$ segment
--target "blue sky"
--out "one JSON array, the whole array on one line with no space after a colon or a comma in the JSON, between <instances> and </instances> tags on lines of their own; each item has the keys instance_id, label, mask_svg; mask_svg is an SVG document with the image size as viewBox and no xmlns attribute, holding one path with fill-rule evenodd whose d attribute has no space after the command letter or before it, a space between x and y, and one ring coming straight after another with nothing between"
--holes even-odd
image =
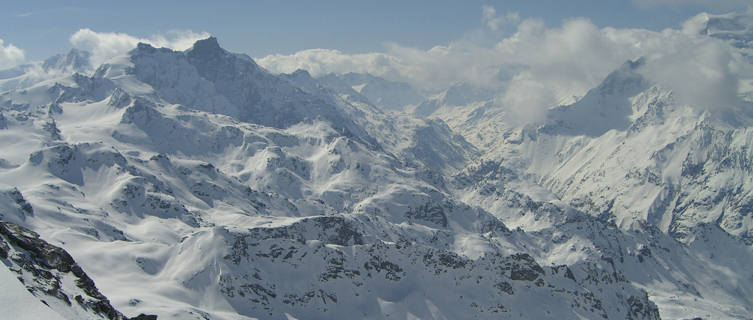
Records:
<instances>
[{"instance_id":1,"label":"blue sky","mask_svg":"<svg viewBox=\"0 0 753 320\"><path fill-rule=\"evenodd\" d=\"M145 38L175 30L191 30L195 32L207 32L218 37L222 45L231 51L246 53L256 58L275 53L289 54L301 50L313 48L335 49L349 53L381 51L389 43L426 49L436 45L444 45L482 27L482 7L486 5L495 8L499 16L514 11L522 18L541 17L549 27L561 25L563 20L576 17L586 17L598 27L639 28L658 30L669 27L676 28L686 19L701 11L718 13L744 6L745 1L728 0L714 1L686 0L671 0L529 1L520 0L502 1L326 1L224 1L216 3L207 1L12 1L4 4L0 16L0 37L6 45L12 45L23 50L27 60L39 60L51 55L65 52L71 48L70 36L80 29L88 28L97 32L119 32ZM509 27L509 33L515 32L514 27Z\"/></svg>"}]
</instances>

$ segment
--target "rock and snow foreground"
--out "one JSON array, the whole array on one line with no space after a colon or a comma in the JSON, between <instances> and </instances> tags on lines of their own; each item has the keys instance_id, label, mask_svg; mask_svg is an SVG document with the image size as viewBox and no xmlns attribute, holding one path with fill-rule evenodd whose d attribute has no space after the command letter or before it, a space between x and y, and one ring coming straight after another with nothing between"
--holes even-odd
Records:
<instances>
[{"instance_id":1,"label":"rock and snow foreground","mask_svg":"<svg viewBox=\"0 0 753 320\"><path fill-rule=\"evenodd\" d=\"M2 262L32 291L47 290L42 298L61 318L119 318L151 313L161 319L443 319L556 318L568 319L749 318L753 310L753 252L750 245L750 149L745 120L732 124L710 116L699 121L688 109L673 104L671 94L644 81L627 65L574 105L554 110L545 126L514 128L495 121L505 113L480 103L451 109L446 122L379 110L361 95L330 87L302 72L280 76L270 74L246 56L227 52L209 37L183 53L144 45L87 73L80 69L80 59L59 57L50 66L61 76L34 80L20 72L0 80L5 88L15 87L0 94L0 220L35 231L45 242L69 252L102 294L81 295L72 276L56 268L58 291L47 288L56 281L33 272L55 267L38 261L4 235ZM578 121L600 109L604 120L590 126ZM113 313L91 307L106 296ZM656 140L656 132L670 132Z\"/></svg>"},{"instance_id":2,"label":"rock and snow foreground","mask_svg":"<svg viewBox=\"0 0 753 320\"><path fill-rule=\"evenodd\" d=\"M18 225L8 222L0 222L0 259L8 268L0 269L3 279L2 301L4 305L9 307L2 316L9 319L109 319L128 320L120 312L113 308L107 298L100 293L91 279L66 251L50 244L39 238L39 235ZM154 315L141 314L131 319L138 320L155 319Z\"/></svg>"}]
</instances>

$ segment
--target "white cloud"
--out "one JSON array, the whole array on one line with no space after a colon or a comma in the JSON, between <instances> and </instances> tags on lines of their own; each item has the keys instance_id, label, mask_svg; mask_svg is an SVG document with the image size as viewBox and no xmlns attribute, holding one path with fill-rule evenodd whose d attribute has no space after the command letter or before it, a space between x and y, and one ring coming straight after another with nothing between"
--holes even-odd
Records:
<instances>
[{"instance_id":1,"label":"white cloud","mask_svg":"<svg viewBox=\"0 0 753 320\"><path fill-rule=\"evenodd\" d=\"M529 66L528 75L522 78L513 78L513 89L517 86L516 81L535 82L541 84L541 96L549 99L537 98L534 105L530 103L507 105L511 108L533 110L537 114L542 114L538 109L547 108L566 98L583 94L602 80L604 76L629 59L638 58L638 53L631 50L629 42L625 41L611 29L600 29L587 19L574 19L566 21L560 28L547 28L540 20L530 19L521 23L514 35L499 42L495 49L504 56L506 61ZM532 87L529 83L525 87Z\"/></svg>"},{"instance_id":2,"label":"white cloud","mask_svg":"<svg viewBox=\"0 0 753 320\"><path fill-rule=\"evenodd\" d=\"M97 32L87 28L79 30L71 36L69 40L75 48L88 51L92 54L91 63L95 68L100 64L116 56L121 55L136 47L139 42L148 43L156 47L165 47L177 50L184 50L190 48L195 41L209 37L209 34L205 32L196 33L192 31L172 31L165 35L155 35L150 38L141 38L123 33L119 33Z\"/></svg>"},{"instance_id":3,"label":"white cloud","mask_svg":"<svg viewBox=\"0 0 753 320\"><path fill-rule=\"evenodd\" d=\"M496 9L492 6L484 5L482 8L482 21L486 27L493 31L498 31L503 25L508 24L517 24L520 20L520 15L516 12L509 12L503 17L498 17L496 13Z\"/></svg>"},{"instance_id":4,"label":"white cloud","mask_svg":"<svg viewBox=\"0 0 753 320\"><path fill-rule=\"evenodd\" d=\"M540 120L544 118L546 114L546 107L556 102L557 98L552 91L544 83L540 81L529 71L525 71L516 75L512 80L507 88L501 94L496 97L496 103L504 107L508 107L508 121L515 123L528 123Z\"/></svg>"},{"instance_id":5,"label":"white cloud","mask_svg":"<svg viewBox=\"0 0 753 320\"><path fill-rule=\"evenodd\" d=\"M530 20L522 22L517 33L497 44L499 51L505 53L506 60L529 66L525 75L513 78L501 101L502 105L512 108L514 114L524 109L530 115L522 120L532 120L544 113L540 110L554 105L571 95L581 95L599 83L609 73L628 60L646 57L646 65L640 70L646 78L657 84L672 90L679 102L701 109L725 108L739 104L737 89L739 80L753 78L753 66L741 54L740 50L721 40L693 32L686 26L683 30L669 29L660 32L638 29L599 28L586 19L575 19L564 22L559 28L546 28L540 21ZM516 98L517 94L527 96L539 84L537 98Z\"/></svg>"},{"instance_id":6,"label":"white cloud","mask_svg":"<svg viewBox=\"0 0 753 320\"><path fill-rule=\"evenodd\" d=\"M24 51L11 44L4 45L4 41L0 38L0 69L4 69L12 67L20 64L25 62L25 56Z\"/></svg>"},{"instance_id":7,"label":"white cloud","mask_svg":"<svg viewBox=\"0 0 753 320\"><path fill-rule=\"evenodd\" d=\"M638 58L637 54L616 46L610 29L601 30L586 19L575 19L567 21L560 28L547 28L540 19L527 19L519 23L517 33L490 46L467 39L461 39L442 46L436 46L427 50L393 44L387 45L386 52L349 55L335 50L316 49L303 51L290 55L273 55L258 59L259 64L273 72L291 72L297 69L305 69L315 75L327 73L364 72L409 82L421 88L429 90L441 89L457 82L466 82L487 87L498 87L506 84L500 78L500 71L510 66L528 66L532 75L528 78L535 79L556 87L555 95L581 93L595 84L607 73L631 58ZM621 43L621 47L630 46Z\"/></svg>"},{"instance_id":8,"label":"white cloud","mask_svg":"<svg viewBox=\"0 0 753 320\"><path fill-rule=\"evenodd\" d=\"M739 80L753 77L753 67L748 62L737 50L721 40L705 37L686 37L678 32L673 37L680 37L664 50L656 52L649 56L647 67L642 69L644 76L672 90L680 103L686 104L703 109L715 109L733 107L739 104L738 90Z\"/></svg>"},{"instance_id":9,"label":"white cloud","mask_svg":"<svg viewBox=\"0 0 753 320\"><path fill-rule=\"evenodd\" d=\"M704 109L728 106L737 103L737 84L740 79L753 79L753 67L740 53L738 49L723 41L699 34L699 23L706 21L695 16L681 29L667 29L659 32L642 29L599 28L587 19L577 18L564 21L560 26L549 27L540 19L526 19L519 22L513 34L491 44L468 37L426 50L394 44L386 46L385 52L352 55L333 50L307 50L291 55L273 55L258 60L262 66L274 72L291 72L299 68L308 70L315 75L327 73L366 72L396 80L406 81L424 90L441 90L456 82L465 82L498 90L497 103L510 110L517 120L526 122L541 119L547 109L575 96L581 96L600 83L605 76L627 61L645 57L646 63L643 73L647 78L674 91L679 101ZM483 7L482 18L485 29L495 29L489 23L498 17L493 7Z\"/></svg>"},{"instance_id":10,"label":"white cloud","mask_svg":"<svg viewBox=\"0 0 753 320\"><path fill-rule=\"evenodd\" d=\"M270 71L276 73L291 73L299 69L303 69L315 76L331 73L345 73L349 72L368 73L383 76L394 76L400 69L409 67L402 64L400 60L393 56L381 53L351 54L345 54L337 50L325 49L310 49L301 51L291 55L284 55L276 54L267 56L256 60L256 62Z\"/></svg>"}]
</instances>

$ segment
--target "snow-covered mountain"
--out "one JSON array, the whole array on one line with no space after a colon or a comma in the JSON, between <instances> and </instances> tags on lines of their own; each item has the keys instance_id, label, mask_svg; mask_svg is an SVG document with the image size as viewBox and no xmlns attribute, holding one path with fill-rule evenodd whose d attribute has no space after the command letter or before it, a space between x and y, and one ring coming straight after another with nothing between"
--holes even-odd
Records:
<instances>
[{"instance_id":1,"label":"snow-covered mountain","mask_svg":"<svg viewBox=\"0 0 753 320\"><path fill-rule=\"evenodd\" d=\"M608 217L623 229L630 229L637 222L647 222L675 235L678 241L687 237L686 231L698 223L714 223L731 234L750 244L750 225L744 218L749 210L745 206L748 193L745 189L750 138L747 132L751 123L750 104L741 101L738 109L706 110L680 105L674 100L672 92L652 84L639 73L642 63L638 61L628 63L605 78L604 82L590 91L576 103L551 109L544 124L521 127L502 125L492 130L502 131L503 138L492 144L480 144L489 148L485 158L502 160L505 165L530 174L533 180L554 193L559 198L584 211ZM493 126L493 121L457 128L478 130L479 124ZM464 120L472 122L476 119L469 116ZM473 111L485 112L482 106Z\"/></svg>"},{"instance_id":2,"label":"snow-covered mountain","mask_svg":"<svg viewBox=\"0 0 753 320\"><path fill-rule=\"evenodd\" d=\"M494 98L494 91L490 89L480 88L467 83L458 83L453 85L441 92L428 98L409 110L413 114L423 117L431 116L436 113L440 113L450 111L457 108L471 105L476 106L481 103L484 103Z\"/></svg>"},{"instance_id":3,"label":"snow-covered mountain","mask_svg":"<svg viewBox=\"0 0 753 320\"><path fill-rule=\"evenodd\" d=\"M689 317L686 311L702 305L695 312L715 309L721 313L710 312L703 318L746 318L751 305L750 278L740 261L748 261L752 258L749 181L751 105L743 101L734 109L703 109L677 103L672 92L648 81L641 74L642 60L626 63L574 104L549 109L545 122L520 127L505 120L507 110L490 102L468 106L437 114L481 149L484 159L478 168L464 174L478 177L456 193L467 203L474 203L499 217L508 227L519 227L526 231L550 233L559 237L564 228L551 208L540 214L537 197L584 213L604 224L613 225L624 232L609 236L608 244L599 244L604 238L592 236L593 246L616 246L620 252L626 247L644 248L655 241L667 243L662 254L652 256L663 261L659 270L649 271L654 267L625 265L620 255L617 270L625 270L630 281L644 285L659 306L663 317ZM649 282L657 281L645 273L653 273L677 287L668 291ZM650 236L631 245L625 236L638 233ZM663 300L676 289L674 301ZM731 270L724 276L711 270Z\"/></svg>"},{"instance_id":4,"label":"snow-covered mountain","mask_svg":"<svg viewBox=\"0 0 753 320\"><path fill-rule=\"evenodd\" d=\"M700 14L686 22L685 28L697 33L728 41L737 48L753 48L753 6L745 12L733 12L725 14L708 14L706 13Z\"/></svg>"},{"instance_id":5,"label":"snow-covered mountain","mask_svg":"<svg viewBox=\"0 0 753 320\"><path fill-rule=\"evenodd\" d=\"M671 93L644 80L637 71L641 63L627 63L575 104L551 110L545 125L520 127L503 123L505 110L482 100L488 96L459 87L442 95L447 104L482 101L431 113L445 121L383 111L351 86L349 91L302 71L280 76L270 74L247 56L222 50L216 38L207 38L183 52L143 45L90 71L55 67L66 71L0 93L0 219L34 231L41 239L70 253L115 309L129 315L154 314L160 319L312 319L349 318L378 319L540 319L554 317L568 319L751 318L753 278L747 268L753 262L746 214L749 158L745 114L719 116L674 104ZM58 304L52 308L65 318L79 311ZM75 66L77 59L56 58L54 66ZM583 123L583 114L600 116L598 123Z\"/></svg>"},{"instance_id":6,"label":"snow-covered mountain","mask_svg":"<svg viewBox=\"0 0 753 320\"><path fill-rule=\"evenodd\" d=\"M59 54L49 58L42 62L31 63L4 70L0 70L0 92L3 92L14 89L23 89L45 80L52 79L65 76L75 72L86 73L91 71L90 56L89 52L73 49L66 55Z\"/></svg>"},{"instance_id":7,"label":"snow-covered mountain","mask_svg":"<svg viewBox=\"0 0 753 320\"><path fill-rule=\"evenodd\" d=\"M347 73L342 75L333 74L329 74L321 76L317 79L320 83L339 92L351 95L359 94L366 98L372 104L385 110L405 110L407 107L419 104L425 99L421 92L407 83L386 80L386 79L368 74L352 73Z\"/></svg>"}]
</instances>

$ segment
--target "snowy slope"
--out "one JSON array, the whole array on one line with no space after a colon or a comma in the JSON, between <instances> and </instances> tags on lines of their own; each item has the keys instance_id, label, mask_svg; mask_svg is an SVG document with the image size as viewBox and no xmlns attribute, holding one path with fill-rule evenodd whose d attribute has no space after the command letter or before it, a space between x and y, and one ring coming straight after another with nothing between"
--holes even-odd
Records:
<instances>
[{"instance_id":1,"label":"snowy slope","mask_svg":"<svg viewBox=\"0 0 753 320\"><path fill-rule=\"evenodd\" d=\"M40 319L63 320L64 318L45 305L38 299L31 294L17 279L15 275L8 269L4 268L0 268L0 282L3 286L0 292L0 303L3 307L2 314L10 319L29 320Z\"/></svg>"},{"instance_id":2,"label":"snowy slope","mask_svg":"<svg viewBox=\"0 0 753 320\"><path fill-rule=\"evenodd\" d=\"M752 262L751 248L716 226L709 224L699 225L696 230L698 235L687 245L679 242L656 227L644 222L638 223L627 232L617 227L608 214L593 216L580 211L562 201L548 190L530 181L513 170L497 162L485 161L456 175L455 184L463 201L477 204L496 216L511 228L519 228L536 239L529 252L540 262L555 265L564 264L575 270L575 266L588 261L605 261L620 277L647 290L652 300L658 304L662 318L683 318L699 316L703 318L749 318L751 293L747 288L752 285L746 265Z\"/></svg>"}]
</instances>

